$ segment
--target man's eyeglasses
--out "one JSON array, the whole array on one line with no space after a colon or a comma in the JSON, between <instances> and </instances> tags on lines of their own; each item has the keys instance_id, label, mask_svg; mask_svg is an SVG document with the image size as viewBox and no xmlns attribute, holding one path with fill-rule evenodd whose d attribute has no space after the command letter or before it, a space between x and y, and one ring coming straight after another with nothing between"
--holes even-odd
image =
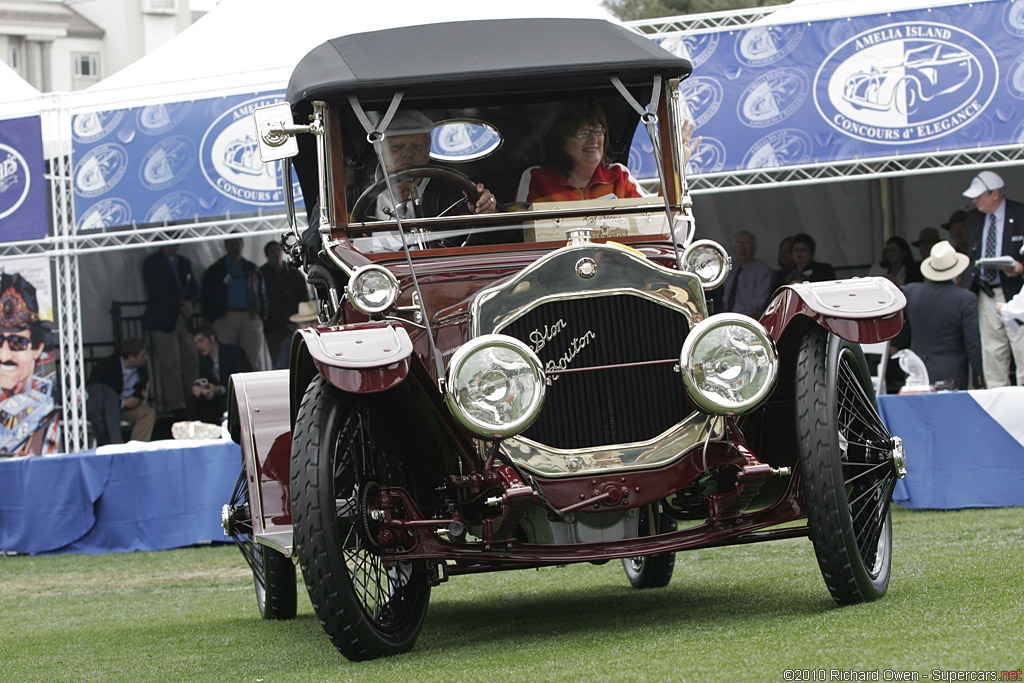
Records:
<instances>
[{"instance_id":1,"label":"man's eyeglasses","mask_svg":"<svg viewBox=\"0 0 1024 683\"><path fill-rule=\"evenodd\" d=\"M27 350L31 343L31 339L23 336L12 334L0 334L0 348L5 343L9 345L10 350L15 352Z\"/></svg>"},{"instance_id":2,"label":"man's eyeglasses","mask_svg":"<svg viewBox=\"0 0 1024 683\"><path fill-rule=\"evenodd\" d=\"M577 139L584 140L592 136L597 137L603 137L606 133L606 129L602 128L593 128L589 129L580 129L570 134L570 137Z\"/></svg>"}]
</instances>

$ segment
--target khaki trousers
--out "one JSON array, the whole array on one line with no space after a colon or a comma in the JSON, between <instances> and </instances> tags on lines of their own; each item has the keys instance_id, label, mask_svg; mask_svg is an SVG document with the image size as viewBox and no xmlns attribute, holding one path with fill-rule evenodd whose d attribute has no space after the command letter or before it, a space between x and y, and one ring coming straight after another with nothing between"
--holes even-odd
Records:
<instances>
[{"instance_id":1,"label":"khaki trousers","mask_svg":"<svg viewBox=\"0 0 1024 683\"><path fill-rule=\"evenodd\" d=\"M978 297L978 315L982 349L983 372L987 388L996 388L1010 385L1010 362L1011 356L1016 364L1016 382L1018 386L1024 386L1024 328L1020 328L1013 334L994 310L995 303L1006 303L1001 287L996 286L992 296L980 291Z\"/></svg>"}]
</instances>

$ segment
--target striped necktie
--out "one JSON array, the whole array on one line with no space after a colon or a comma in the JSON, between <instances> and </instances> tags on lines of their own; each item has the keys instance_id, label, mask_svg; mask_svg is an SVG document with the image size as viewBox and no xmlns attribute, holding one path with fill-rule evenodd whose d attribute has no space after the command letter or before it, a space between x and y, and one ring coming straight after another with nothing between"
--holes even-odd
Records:
<instances>
[{"instance_id":1,"label":"striped necktie","mask_svg":"<svg viewBox=\"0 0 1024 683\"><path fill-rule=\"evenodd\" d=\"M994 214L990 214L986 239L984 257L991 258L996 256L996 219ZM983 270L982 277L985 282L989 284L996 284L998 277L997 268L985 267Z\"/></svg>"}]
</instances>

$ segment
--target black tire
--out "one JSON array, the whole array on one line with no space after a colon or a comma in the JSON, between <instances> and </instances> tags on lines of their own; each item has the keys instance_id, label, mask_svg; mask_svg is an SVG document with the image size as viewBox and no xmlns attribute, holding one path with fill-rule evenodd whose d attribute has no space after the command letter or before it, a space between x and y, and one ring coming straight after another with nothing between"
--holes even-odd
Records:
<instances>
[{"instance_id":1,"label":"black tire","mask_svg":"<svg viewBox=\"0 0 1024 683\"><path fill-rule=\"evenodd\" d=\"M261 567L262 572L254 571L254 581L257 603L261 616L265 619L285 620L295 618L297 610L296 571L291 559L271 548L254 543L254 565Z\"/></svg>"},{"instance_id":2,"label":"black tire","mask_svg":"<svg viewBox=\"0 0 1024 683\"><path fill-rule=\"evenodd\" d=\"M807 331L800 343L796 371L796 416L799 439L799 460L810 534L822 575L834 600L841 605L876 600L886 593L891 572L892 548L891 496L897 479L892 438L878 414L868 371L859 348L815 326Z\"/></svg>"},{"instance_id":3,"label":"black tire","mask_svg":"<svg viewBox=\"0 0 1024 683\"><path fill-rule=\"evenodd\" d=\"M264 619L286 620L296 617L297 605L295 567L291 560L282 554L255 541L252 530L246 473L244 466L237 481L230 506L235 512L235 520L231 527L231 536L252 571L258 610Z\"/></svg>"},{"instance_id":4,"label":"black tire","mask_svg":"<svg viewBox=\"0 0 1024 683\"><path fill-rule=\"evenodd\" d=\"M660 588L668 585L673 574L675 559L675 552L668 552L655 555L641 556L623 558L622 562L625 573L632 587L637 589ZM651 506L644 506L640 511L639 527L641 536L652 535L651 518L652 513ZM655 533L665 533L677 530L675 520L663 513L655 513L658 527Z\"/></svg>"},{"instance_id":5,"label":"black tire","mask_svg":"<svg viewBox=\"0 0 1024 683\"><path fill-rule=\"evenodd\" d=\"M292 444L291 481L294 542L313 609L334 646L350 660L366 660L411 650L420 632L428 606L430 589L424 569L418 564L399 562L390 568L384 566L368 511L374 488L379 485L408 486L401 465L401 455L392 438L397 427L386 420L386 399L343 394L318 375L310 382L298 411Z\"/></svg>"}]
</instances>

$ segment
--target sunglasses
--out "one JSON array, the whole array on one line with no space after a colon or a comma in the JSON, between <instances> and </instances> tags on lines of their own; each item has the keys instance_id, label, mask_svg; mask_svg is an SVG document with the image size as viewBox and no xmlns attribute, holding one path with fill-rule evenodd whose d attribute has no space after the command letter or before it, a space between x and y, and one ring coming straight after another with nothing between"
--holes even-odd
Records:
<instances>
[{"instance_id":1,"label":"sunglasses","mask_svg":"<svg viewBox=\"0 0 1024 683\"><path fill-rule=\"evenodd\" d=\"M27 350L31 344L31 339L23 336L12 334L0 334L0 348L6 343L9 346L10 350L15 352Z\"/></svg>"}]
</instances>

